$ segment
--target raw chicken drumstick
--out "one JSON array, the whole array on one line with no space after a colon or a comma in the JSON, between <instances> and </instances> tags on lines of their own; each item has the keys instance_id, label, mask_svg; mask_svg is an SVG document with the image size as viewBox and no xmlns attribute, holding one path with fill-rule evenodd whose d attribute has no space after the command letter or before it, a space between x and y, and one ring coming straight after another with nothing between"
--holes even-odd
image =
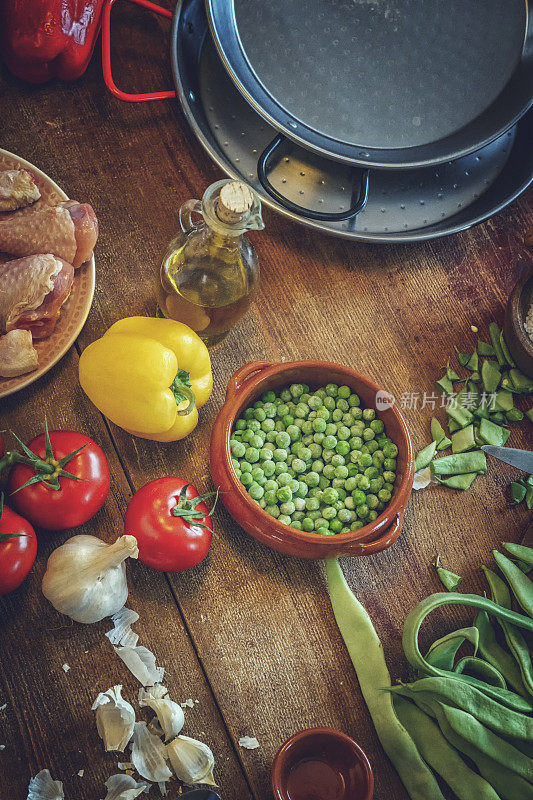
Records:
<instances>
[{"instance_id":1,"label":"raw chicken drumstick","mask_svg":"<svg viewBox=\"0 0 533 800\"><path fill-rule=\"evenodd\" d=\"M0 268L0 334L16 329L25 329L31 332L34 339L42 339L50 336L59 317L61 307L69 296L73 281L74 271L72 265L51 254L40 254L4 263Z\"/></svg>"},{"instance_id":2,"label":"raw chicken drumstick","mask_svg":"<svg viewBox=\"0 0 533 800\"><path fill-rule=\"evenodd\" d=\"M32 343L32 335L30 331L19 329L14 329L3 336L0 336L0 377L15 377L35 370L38 366L38 355Z\"/></svg>"},{"instance_id":3,"label":"raw chicken drumstick","mask_svg":"<svg viewBox=\"0 0 533 800\"><path fill-rule=\"evenodd\" d=\"M34 177L28 170L23 169L19 170L8 170L0 171L0 212L8 212L25 207L37 201L41 196L40 192L35 182Z\"/></svg>"},{"instance_id":4,"label":"raw chicken drumstick","mask_svg":"<svg viewBox=\"0 0 533 800\"><path fill-rule=\"evenodd\" d=\"M15 214L0 220L0 251L18 256L26 256L44 253L51 253L71 264L76 268L89 259L91 255L98 236L98 221L90 204L81 204L69 200L56 207L46 207L29 211L22 214Z\"/></svg>"}]
</instances>

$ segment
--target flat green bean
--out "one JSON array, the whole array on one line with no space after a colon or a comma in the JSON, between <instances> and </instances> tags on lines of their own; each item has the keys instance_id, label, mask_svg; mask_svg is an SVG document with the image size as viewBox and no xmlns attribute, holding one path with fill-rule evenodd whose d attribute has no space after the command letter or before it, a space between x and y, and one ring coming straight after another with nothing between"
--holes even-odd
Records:
<instances>
[{"instance_id":1,"label":"flat green bean","mask_svg":"<svg viewBox=\"0 0 533 800\"><path fill-rule=\"evenodd\" d=\"M437 445L437 441L434 441L418 453L415 459L415 463L414 467L415 471L418 471L424 469L429 465L435 454Z\"/></svg>"},{"instance_id":2,"label":"flat green bean","mask_svg":"<svg viewBox=\"0 0 533 800\"><path fill-rule=\"evenodd\" d=\"M475 687L463 682L458 682L451 679L435 678L423 678L400 687L393 687L392 691L402 694L402 689L407 689L414 695L420 694L429 696L433 695L435 699L448 705L455 706L471 714L480 722L487 726L500 735L528 741L533 740L533 717L509 709L498 702L488 697L481 691Z\"/></svg>"},{"instance_id":3,"label":"flat green bean","mask_svg":"<svg viewBox=\"0 0 533 800\"><path fill-rule=\"evenodd\" d=\"M460 709L451 707L437 702L431 702L431 708L435 713L442 731L441 720L445 720L452 730L462 738L494 761L504 766L529 781L533 781L533 761L510 743L484 726L470 714Z\"/></svg>"},{"instance_id":4,"label":"flat green bean","mask_svg":"<svg viewBox=\"0 0 533 800\"><path fill-rule=\"evenodd\" d=\"M533 619L533 583L512 561L502 554L495 550L493 550L495 561L507 580L514 595L518 603L525 612Z\"/></svg>"},{"instance_id":5,"label":"flat green bean","mask_svg":"<svg viewBox=\"0 0 533 800\"><path fill-rule=\"evenodd\" d=\"M454 672L459 675L466 674L488 684L498 688L506 689L506 682L501 672L487 661L473 656L465 656L454 666Z\"/></svg>"},{"instance_id":6,"label":"flat green bean","mask_svg":"<svg viewBox=\"0 0 533 800\"><path fill-rule=\"evenodd\" d=\"M425 659L430 665L443 671L452 671L454 666L455 657L459 649L466 640L471 641L476 651L479 643L479 633L478 629L473 627L456 630L450 633L433 643L426 654Z\"/></svg>"},{"instance_id":7,"label":"flat green bean","mask_svg":"<svg viewBox=\"0 0 533 800\"><path fill-rule=\"evenodd\" d=\"M438 555L435 564L438 576L445 588L449 591L456 591L458 588L462 580L461 576L440 566L440 558Z\"/></svg>"},{"instance_id":8,"label":"flat green bean","mask_svg":"<svg viewBox=\"0 0 533 800\"><path fill-rule=\"evenodd\" d=\"M325 562L329 593L336 621L355 669L363 697L368 708L378 736L385 751L395 767L412 800L445 800L434 776L421 757L413 740L397 718L392 702L392 695L382 689L392 686L380 640L366 611L351 591L336 559L330 559Z\"/></svg>"},{"instance_id":9,"label":"flat green bean","mask_svg":"<svg viewBox=\"0 0 533 800\"><path fill-rule=\"evenodd\" d=\"M512 543L504 543L503 546L513 557L519 559L533 567L533 548L527 547L526 546Z\"/></svg>"},{"instance_id":10,"label":"flat green bean","mask_svg":"<svg viewBox=\"0 0 533 800\"><path fill-rule=\"evenodd\" d=\"M497 642L494 630L490 622L488 615L485 611L480 611L477 615L474 621L474 625L479 632L479 650L486 660L499 670L508 684L514 688L518 693L524 695L527 693L522 679L520 670L514 658L503 648Z\"/></svg>"},{"instance_id":11,"label":"flat green bean","mask_svg":"<svg viewBox=\"0 0 533 800\"><path fill-rule=\"evenodd\" d=\"M400 721L412 737L422 757L441 777L450 787L459 800L499 800L499 796L487 781L468 767L457 751L446 739L435 722L415 704L411 703L400 696L394 696L394 707Z\"/></svg>"},{"instance_id":12,"label":"flat green bean","mask_svg":"<svg viewBox=\"0 0 533 800\"><path fill-rule=\"evenodd\" d=\"M521 673L523 684L528 692L533 696L533 667L529 648L524 638L519 630L513 625L502 620L498 620L504 634L507 644L519 667ZM511 598L509 590L506 584L497 574L485 567L482 568L488 581L493 601L505 608L511 609Z\"/></svg>"}]
</instances>

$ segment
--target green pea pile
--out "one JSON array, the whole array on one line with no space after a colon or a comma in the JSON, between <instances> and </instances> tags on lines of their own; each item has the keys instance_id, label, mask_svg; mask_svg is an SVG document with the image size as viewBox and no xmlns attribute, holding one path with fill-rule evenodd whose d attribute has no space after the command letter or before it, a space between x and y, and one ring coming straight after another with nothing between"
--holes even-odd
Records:
<instances>
[{"instance_id":1,"label":"green pea pile","mask_svg":"<svg viewBox=\"0 0 533 800\"><path fill-rule=\"evenodd\" d=\"M384 423L377 417L374 409L362 407L360 398L349 387L331 384L312 392L306 384L294 384L278 393L268 391L250 407L245 410L235 424L230 441L233 466L238 477L252 498L268 513L283 523L299 530L321 534L336 534L354 531L375 520L391 500L396 474L398 447L386 435Z\"/></svg>"}]
</instances>

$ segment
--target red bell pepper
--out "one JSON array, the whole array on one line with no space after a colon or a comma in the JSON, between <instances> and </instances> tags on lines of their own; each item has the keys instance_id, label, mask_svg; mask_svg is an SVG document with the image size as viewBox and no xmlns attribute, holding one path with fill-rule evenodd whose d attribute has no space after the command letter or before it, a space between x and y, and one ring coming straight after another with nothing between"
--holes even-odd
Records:
<instances>
[{"instance_id":1,"label":"red bell pepper","mask_svg":"<svg viewBox=\"0 0 533 800\"><path fill-rule=\"evenodd\" d=\"M43 83L55 77L68 81L74 81L83 74L91 57L100 27L101 13L104 0L0 0L0 39L2 56L9 69L19 78L34 83Z\"/></svg>"}]
</instances>

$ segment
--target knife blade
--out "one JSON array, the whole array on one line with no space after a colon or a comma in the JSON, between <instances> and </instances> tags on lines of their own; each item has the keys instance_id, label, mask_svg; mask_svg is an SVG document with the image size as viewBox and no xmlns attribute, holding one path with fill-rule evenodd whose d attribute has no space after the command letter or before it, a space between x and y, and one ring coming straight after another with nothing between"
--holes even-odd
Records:
<instances>
[{"instance_id":1,"label":"knife blade","mask_svg":"<svg viewBox=\"0 0 533 800\"><path fill-rule=\"evenodd\" d=\"M484 452L516 468L529 474L533 474L533 452L514 448L502 447L490 445L483 445L481 448Z\"/></svg>"}]
</instances>

